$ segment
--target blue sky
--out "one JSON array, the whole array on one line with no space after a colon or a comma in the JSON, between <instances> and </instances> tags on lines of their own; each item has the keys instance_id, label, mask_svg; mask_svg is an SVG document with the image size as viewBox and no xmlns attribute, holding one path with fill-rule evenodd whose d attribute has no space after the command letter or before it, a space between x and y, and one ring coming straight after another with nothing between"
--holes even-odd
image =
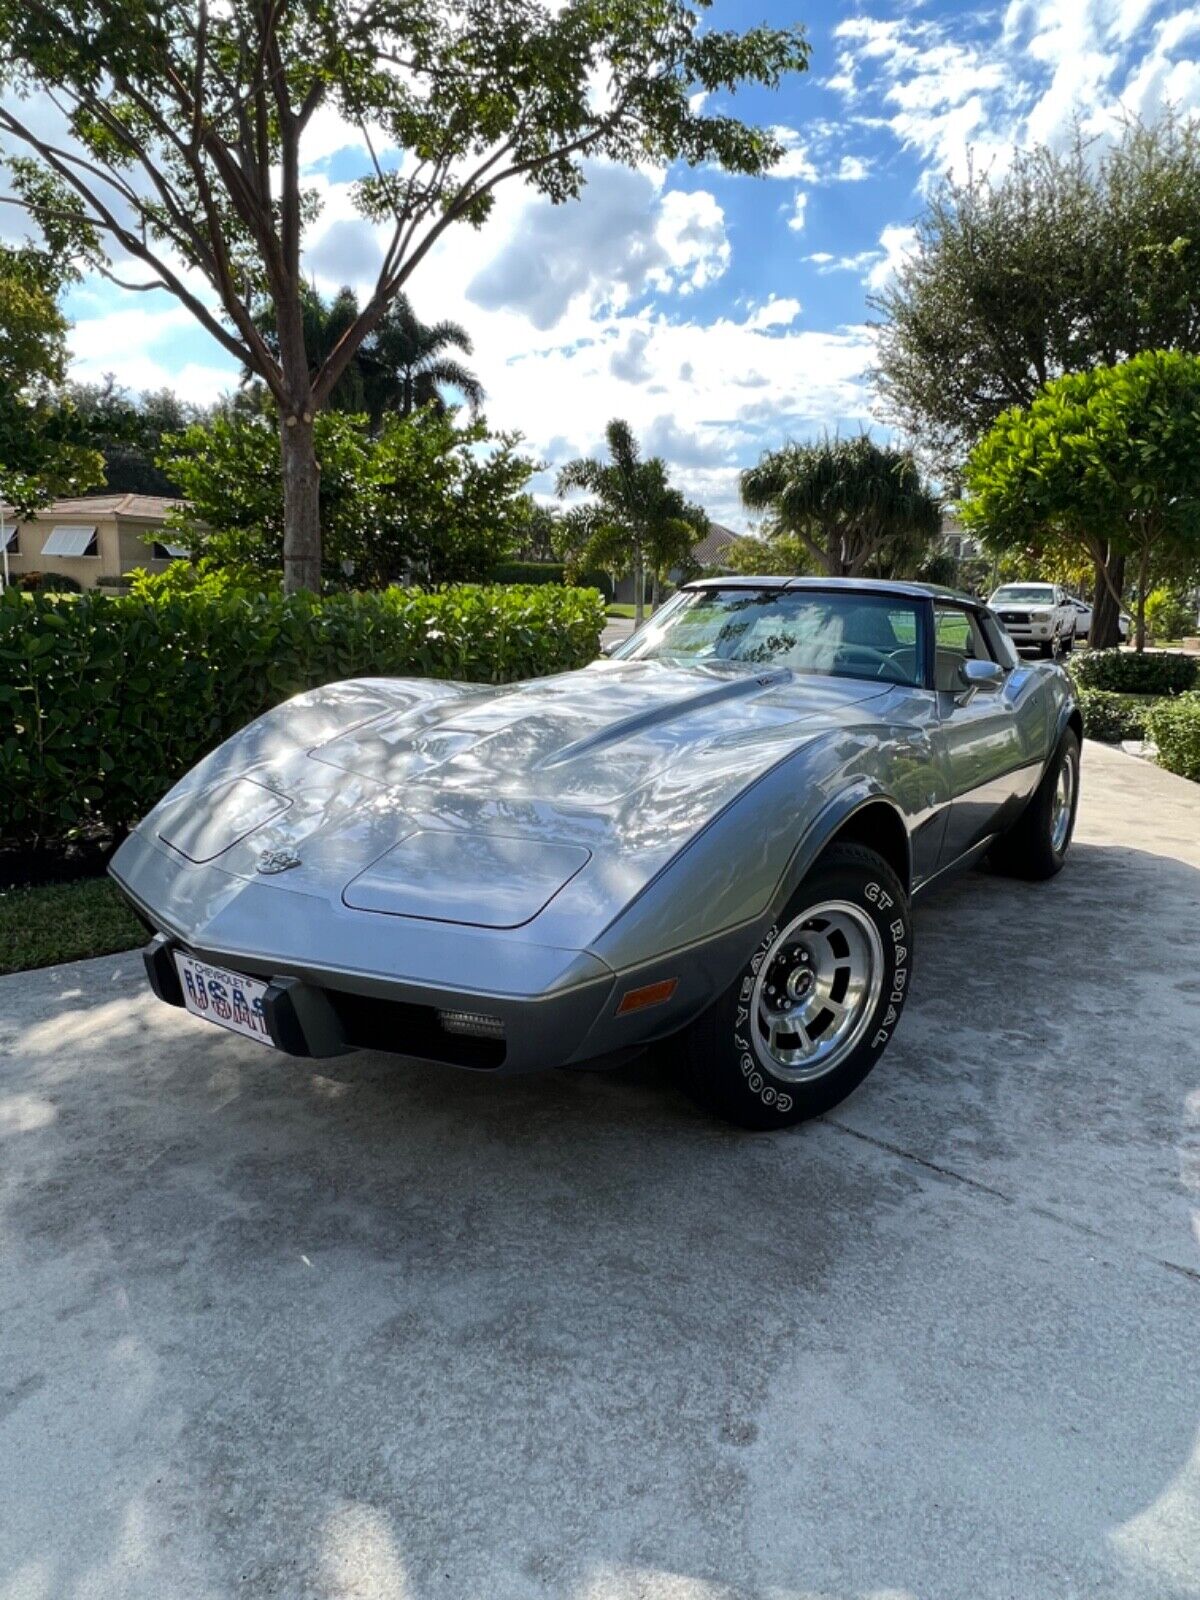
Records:
<instances>
[{"instance_id":1,"label":"blue sky","mask_svg":"<svg viewBox=\"0 0 1200 1600\"><path fill-rule=\"evenodd\" d=\"M749 93L732 103L739 115L776 126L787 153L773 177L737 180L714 170L627 171L596 166L581 203L555 208L511 188L484 229L451 235L421 267L409 287L423 317L453 316L469 328L493 426L520 430L548 466L597 447L605 420L624 415L717 519L745 527L736 496L737 469L783 438L873 424L868 300L910 245L912 222L937 175L974 159L1000 169L1019 145L1063 139L1073 114L1103 139L1126 113L1153 119L1167 101L1200 110L1200 7L1140 0L1023 0L989 9L953 4L747 4L716 0L713 24L738 28L763 20L806 23L813 48L811 70L773 94ZM234 379L231 362L182 310L162 296L131 295L95 279L73 292L75 374L88 378L110 371L133 389L167 384L196 399L209 399ZM305 161L325 207L310 241L308 269L327 290L347 281L367 289L380 248L373 231L353 213L348 182L362 170L355 134L331 117L315 124Z\"/></svg>"}]
</instances>

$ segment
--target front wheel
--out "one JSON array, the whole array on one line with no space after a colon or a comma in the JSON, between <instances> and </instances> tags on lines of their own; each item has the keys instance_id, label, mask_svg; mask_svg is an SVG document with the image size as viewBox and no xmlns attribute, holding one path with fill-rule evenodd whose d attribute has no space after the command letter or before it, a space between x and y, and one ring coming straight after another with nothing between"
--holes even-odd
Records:
<instances>
[{"instance_id":1,"label":"front wheel","mask_svg":"<svg viewBox=\"0 0 1200 1600\"><path fill-rule=\"evenodd\" d=\"M1035 880L1049 879L1062 869L1072 838L1079 798L1080 744L1074 730L1068 729L1064 733L1036 791L1015 825L993 845L989 853L992 864L1000 871L1012 876Z\"/></svg>"},{"instance_id":2,"label":"front wheel","mask_svg":"<svg viewBox=\"0 0 1200 1600\"><path fill-rule=\"evenodd\" d=\"M892 1036L908 992L913 933L907 897L897 876L880 856L865 847L834 846L821 857L727 991L681 1037L685 1086L697 1101L726 1120L754 1130L780 1129L830 1110L854 1090L870 1072Z\"/></svg>"}]
</instances>

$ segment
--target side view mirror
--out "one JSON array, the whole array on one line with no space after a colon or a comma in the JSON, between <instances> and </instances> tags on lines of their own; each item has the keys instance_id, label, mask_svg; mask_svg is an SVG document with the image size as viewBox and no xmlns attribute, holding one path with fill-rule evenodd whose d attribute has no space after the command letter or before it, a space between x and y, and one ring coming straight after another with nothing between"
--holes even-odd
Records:
<instances>
[{"instance_id":1,"label":"side view mirror","mask_svg":"<svg viewBox=\"0 0 1200 1600\"><path fill-rule=\"evenodd\" d=\"M1003 685L1005 678L1004 668L998 663L979 659L966 659L959 665L958 675L963 691L958 702L965 705L979 692L996 693Z\"/></svg>"}]
</instances>

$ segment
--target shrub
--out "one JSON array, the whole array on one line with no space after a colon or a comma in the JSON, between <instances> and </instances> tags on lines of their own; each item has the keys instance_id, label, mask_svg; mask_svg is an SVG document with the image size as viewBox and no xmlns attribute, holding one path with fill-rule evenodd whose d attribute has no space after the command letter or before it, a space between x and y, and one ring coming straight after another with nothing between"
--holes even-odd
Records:
<instances>
[{"instance_id":1,"label":"shrub","mask_svg":"<svg viewBox=\"0 0 1200 1600\"><path fill-rule=\"evenodd\" d=\"M1158 762L1164 769L1195 781L1200 781L1200 692L1192 692L1159 701L1152 706L1146 718L1147 732L1158 748Z\"/></svg>"},{"instance_id":2,"label":"shrub","mask_svg":"<svg viewBox=\"0 0 1200 1600\"><path fill-rule=\"evenodd\" d=\"M499 683L582 666L595 656L604 619L603 602L594 591L553 587L497 588L466 586L433 594L403 590L335 596L191 593L156 599L87 593L69 607L41 595L0 595L0 838L59 842L94 824L119 832L138 818L200 757L254 717L299 691L339 679L364 675L421 676Z\"/></svg>"},{"instance_id":3,"label":"shrub","mask_svg":"<svg viewBox=\"0 0 1200 1600\"><path fill-rule=\"evenodd\" d=\"M1166 652L1132 652L1113 649L1086 653L1073 660L1071 670L1078 684L1084 687L1119 692L1169 695L1184 692L1194 687L1197 679L1197 658Z\"/></svg>"},{"instance_id":4,"label":"shrub","mask_svg":"<svg viewBox=\"0 0 1200 1600\"><path fill-rule=\"evenodd\" d=\"M1195 631L1197 623L1196 607L1189 604L1184 596L1167 588L1158 588L1149 593L1146 600L1146 623L1149 634L1157 642L1176 640Z\"/></svg>"},{"instance_id":5,"label":"shrub","mask_svg":"<svg viewBox=\"0 0 1200 1600\"><path fill-rule=\"evenodd\" d=\"M14 577L13 586L28 593L65 593L78 594L82 592L82 585L70 575L34 570Z\"/></svg>"},{"instance_id":6,"label":"shrub","mask_svg":"<svg viewBox=\"0 0 1200 1600\"><path fill-rule=\"evenodd\" d=\"M136 568L126 575L129 589L133 595L150 600L160 600L187 595L199 595L213 600L239 593L266 594L279 592L282 574L278 572L264 572L250 566L222 564L205 555L196 561L177 560L164 570L154 573L144 568Z\"/></svg>"},{"instance_id":7,"label":"shrub","mask_svg":"<svg viewBox=\"0 0 1200 1600\"><path fill-rule=\"evenodd\" d=\"M1146 717L1153 702L1121 695L1104 690L1081 688L1078 692L1086 736L1103 742L1118 743L1124 740L1140 740L1146 738Z\"/></svg>"}]
</instances>

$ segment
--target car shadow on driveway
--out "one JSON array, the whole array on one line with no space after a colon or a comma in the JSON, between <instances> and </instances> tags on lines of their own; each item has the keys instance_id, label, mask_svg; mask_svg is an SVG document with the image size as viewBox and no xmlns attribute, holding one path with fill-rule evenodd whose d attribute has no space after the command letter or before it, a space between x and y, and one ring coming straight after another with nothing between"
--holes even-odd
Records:
<instances>
[{"instance_id":1,"label":"car shadow on driveway","mask_svg":"<svg viewBox=\"0 0 1200 1600\"><path fill-rule=\"evenodd\" d=\"M0 1596L446 1596L685 1600L911 1593L925 1600L1053 1593L1194 1596L1200 1560L1197 1321L1200 1311L1195 1030L1200 871L1165 856L1085 841L1051 886L971 874L919 910L915 991L894 1045L862 1090L829 1118L787 1134L751 1137L706 1121L651 1059L611 1074L561 1073L504 1081L366 1055L313 1065L285 1060L164 1008L144 994L135 956L2 981L0 995L0 1542Z\"/></svg>"}]
</instances>

